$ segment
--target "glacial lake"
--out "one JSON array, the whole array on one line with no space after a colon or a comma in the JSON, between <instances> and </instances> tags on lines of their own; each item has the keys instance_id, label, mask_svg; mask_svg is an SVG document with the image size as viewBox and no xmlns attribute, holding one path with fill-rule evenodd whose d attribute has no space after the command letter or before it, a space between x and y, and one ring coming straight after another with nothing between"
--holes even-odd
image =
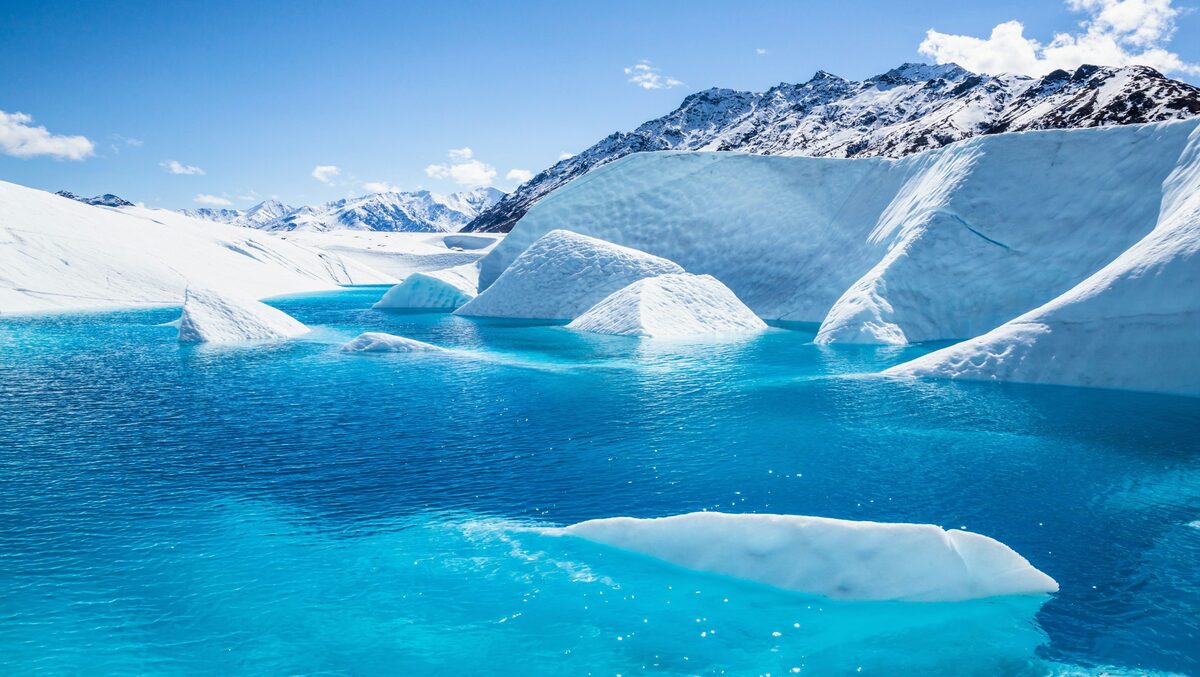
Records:
<instances>
[{"instance_id":1,"label":"glacial lake","mask_svg":"<svg viewBox=\"0 0 1200 677\"><path fill-rule=\"evenodd\" d=\"M384 288L360 288L271 301L316 330L302 340L249 347L181 346L169 322L177 308L0 319L0 672L11 674L207 673L330 674L996 674L1200 672L1200 400L1095 390L1007 385L890 381L867 375L933 348L816 347L811 327L774 328L756 339L687 345L577 334L556 326L371 310ZM837 602L675 568L640 556L537 530L605 516L654 517L703 510L786 513L967 528L1005 542L1061 584L1057 595L945 603ZM385 331L455 349L445 355L342 354L339 344L366 330Z\"/></svg>"}]
</instances>

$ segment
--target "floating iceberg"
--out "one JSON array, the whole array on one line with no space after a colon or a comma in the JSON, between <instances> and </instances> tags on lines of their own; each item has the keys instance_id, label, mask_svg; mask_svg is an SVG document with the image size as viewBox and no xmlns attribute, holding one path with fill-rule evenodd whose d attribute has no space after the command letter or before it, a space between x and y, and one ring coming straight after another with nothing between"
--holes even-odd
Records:
<instances>
[{"instance_id":1,"label":"floating iceberg","mask_svg":"<svg viewBox=\"0 0 1200 677\"><path fill-rule=\"evenodd\" d=\"M987 333L887 370L891 375L1010 381L1127 389L1200 396L1200 178L1200 128L1196 128L1177 168L1163 185L1162 211L1153 231L1098 272L1058 298Z\"/></svg>"},{"instance_id":2,"label":"floating iceberg","mask_svg":"<svg viewBox=\"0 0 1200 677\"><path fill-rule=\"evenodd\" d=\"M440 351L445 350L438 346L412 339L382 332L364 332L341 347L344 352L419 352Z\"/></svg>"},{"instance_id":3,"label":"floating iceberg","mask_svg":"<svg viewBox=\"0 0 1200 677\"><path fill-rule=\"evenodd\" d=\"M616 518L592 520L549 532L570 535L642 554L686 568L748 580L788 590L850 600L955 601L1005 595L1053 593L1059 589L1057 583L1003 543L979 534L919 524L861 522L804 516L702 512L655 519Z\"/></svg>"},{"instance_id":4,"label":"floating iceberg","mask_svg":"<svg viewBox=\"0 0 1200 677\"><path fill-rule=\"evenodd\" d=\"M442 270L413 273L387 291L373 308L448 310L454 310L475 297L478 280L478 267L474 263Z\"/></svg>"},{"instance_id":5,"label":"floating iceberg","mask_svg":"<svg viewBox=\"0 0 1200 677\"><path fill-rule=\"evenodd\" d=\"M753 332L766 329L766 324L751 311L723 284L711 276L682 273L641 279L611 294L568 325L570 329L600 333L661 338L680 338Z\"/></svg>"},{"instance_id":6,"label":"floating iceberg","mask_svg":"<svg viewBox=\"0 0 1200 677\"><path fill-rule=\"evenodd\" d=\"M637 153L594 170L549 195L530 210L481 263L480 289L494 285L523 249L554 228L567 229L668 258L694 273L713 274L761 318L822 323L818 342L898 343L974 337L1061 295L1122 254L1156 227L1165 179L1175 170L1197 120L1183 122L982 136L899 160L757 156L734 153Z\"/></svg>"},{"instance_id":7,"label":"floating iceberg","mask_svg":"<svg viewBox=\"0 0 1200 677\"><path fill-rule=\"evenodd\" d=\"M612 293L642 278L672 273L682 273L683 269L671 261L630 248L564 230L551 230L529 245L488 288L455 312L462 315L557 320L572 320Z\"/></svg>"},{"instance_id":8,"label":"floating iceberg","mask_svg":"<svg viewBox=\"0 0 1200 677\"><path fill-rule=\"evenodd\" d=\"M284 312L252 299L239 297L208 290L189 288L185 293L185 298L178 326L178 339L182 342L231 343L289 338L309 332L307 327Z\"/></svg>"}]
</instances>

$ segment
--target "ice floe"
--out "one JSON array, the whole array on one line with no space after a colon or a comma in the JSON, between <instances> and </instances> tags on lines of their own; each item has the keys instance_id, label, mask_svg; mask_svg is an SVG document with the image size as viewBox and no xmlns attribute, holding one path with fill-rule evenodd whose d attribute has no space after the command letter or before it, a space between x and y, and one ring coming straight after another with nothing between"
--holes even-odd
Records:
<instances>
[{"instance_id":1,"label":"ice floe","mask_svg":"<svg viewBox=\"0 0 1200 677\"><path fill-rule=\"evenodd\" d=\"M307 327L284 312L253 299L203 289L189 288L185 293L185 298L178 324L178 339L182 342L233 343L290 338L309 332Z\"/></svg>"},{"instance_id":2,"label":"ice floe","mask_svg":"<svg viewBox=\"0 0 1200 677\"><path fill-rule=\"evenodd\" d=\"M711 276L684 273L664 275L638 280L608 296L570 323L568 328L580 331L659 338L684 338L748 333L766 329L767 325L748 308L723 284Z\"/></svg>"},{"instance_id":3,"label":"ice floe","mask_svg":"<svg viewBox=\"0 0 1200 677\"><path fill-rule=\"evenodd\" d=\"M475 297L478 280L478 267L474 263L441 270L413 273L387 291L384 295L373 307L379 309L407 309L454 310Z\"/></svg>"},{"instance_id":4,"label":"ice floe","mask_svg":"<svg viewBox=\"0 0 1200 677\"><path fill-rule=\"evenodd\" d=\"M382 332L364 332L341 347L344 352L388 352L395 353L444 351L441 347L413 339Z\"/></svg>"}]
</instances>

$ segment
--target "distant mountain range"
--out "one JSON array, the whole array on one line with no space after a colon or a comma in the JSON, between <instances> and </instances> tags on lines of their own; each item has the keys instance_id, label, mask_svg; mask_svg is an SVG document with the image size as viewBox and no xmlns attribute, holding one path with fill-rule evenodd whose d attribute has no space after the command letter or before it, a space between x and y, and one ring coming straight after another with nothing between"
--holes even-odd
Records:
<instances>
[{"instance_id":1,"label":"distant mountain range","mask_svg":"<svg viewBox=\"0 0 1200 677\"><path fill-rule=\"evenodd\" d=\"M378 193L354 198L348 198L313 206L293 207L274 200L268 200L246 210L204 208L180 211L184 214L195 218L270 231L326 231L343 229L397 232L453 232L461 229L504 196L503 192L493 188L480 188L475 190L444 195L427 191Z\"/></svg>"},{"instance_id":2,"label":"distant mountain range","mask_svg":"<svg viewBox=\"0 0 1200 677\"><path fill-rule=\"evenodd\" d=\"M133 203L112 194L106 194L89 198L80 197L68 191L62 190L56 192L56 195L81 202L87 204L95 206L121 207L128 206L133 206Z\"/></svg>"},{"instance_id":3,"label":"distant mountain range","mask_svg":"<svg viewBox=\"0 0 1200 677\"><path fill-rule=\"evenodd\" d=\"M1041 78L1006 75L994 76L976 74L952 64L934 66L910 63L864 81L849 81L822 71L804 84L781 84L762 93L713 88L688 96L673 113L645 123L630 133L616 132L584 151L541 172L474 219L464 231L507 232L531 206L553 190L592 169L635 152L669 150L743 151L757 154L850 157L880 156L894 158L979 135L1039 129L1078 128L1174 120L1200 115L1200 88L1167 78L1151 68L1136 66L1117 68L1084 65L1072 72L1057 70Z\"/></svg>"}]
</instances>

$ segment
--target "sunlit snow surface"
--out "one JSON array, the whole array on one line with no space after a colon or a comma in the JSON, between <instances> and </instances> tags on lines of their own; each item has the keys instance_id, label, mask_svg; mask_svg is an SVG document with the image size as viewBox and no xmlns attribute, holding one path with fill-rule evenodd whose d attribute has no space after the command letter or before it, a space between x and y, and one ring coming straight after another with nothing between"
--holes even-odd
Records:
<instances>
[{"instance_id":1,"label":"sunlit snow surface","mask_svg":"<svg viewBox=\"0 0 1200 677\"><path fill-rule=\"evenodd\" d=\"M314 331L291 341L248 347L179 345L168 322L179 309L0 319L0 664L4 674L51 673L624 674L789 674L1008 674L1200 672L1200 528L1200 400L1054 387L906 381L859 376L905 361L934 347L816 346L812 327L777 328L729 342L682 344L578 333L559 326L372 310L385 287L270 301ZM543 529L614 516L657 517L699 510L817 515L844 519L928 523L985 534L1009 546L1061 584L1056 595L921 603L834 601L684 569L601 545L546 534ZM343 354L341 345L372 330L452 349L445 356Z\"/></svg>"}]
</instances>

